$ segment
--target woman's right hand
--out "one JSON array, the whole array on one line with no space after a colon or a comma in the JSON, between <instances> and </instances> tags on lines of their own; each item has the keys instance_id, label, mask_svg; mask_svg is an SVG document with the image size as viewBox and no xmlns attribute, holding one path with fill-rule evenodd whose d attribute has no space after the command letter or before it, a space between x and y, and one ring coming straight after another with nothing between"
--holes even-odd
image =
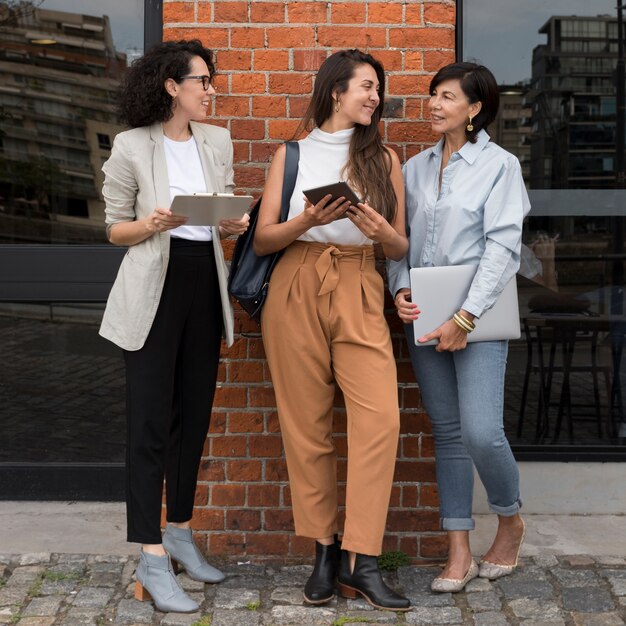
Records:
<instances>
[{"instance_id":1,"label":"woman's right hand","mask_svg":"<svg viewBox=\"0 0 626 626\"><path fill-rule=\"evenodd\" d=\"M351 203L342 196L338 198L334 201L329 203L332 198L332 194L326 194L318 203L313 206L305 196L305 205L303 213L303 218L306 222L308 228L325 225L330 223L336 219L342 216L345 211L350 207Z\"/></svg>"},{"instance_id":2,"label":"woman's right hand","mask_svg":"<svg viewBox=\"0 0 626 626\"><path fill-rule=\"evenodd\" d=\"M174 214L170 209L160 208L156 208L154 212L147 218L147 228L153 233L158 233L173 229L183 225L188 221L188 217Z\"/></svg>"},{"instance_id":3,"label":"woman's right hand","mask_svg":"<svg viewBox=\"0 0 626 626\"><path fill-rule=\"evenodd\" d=\"M403 323L407 324L411 323L418 318L420 311L417 305L411 301L411 291L407 288L401 288L396 294L394 300L398 315L403 322Z\"/></svg>"}]
</instances>

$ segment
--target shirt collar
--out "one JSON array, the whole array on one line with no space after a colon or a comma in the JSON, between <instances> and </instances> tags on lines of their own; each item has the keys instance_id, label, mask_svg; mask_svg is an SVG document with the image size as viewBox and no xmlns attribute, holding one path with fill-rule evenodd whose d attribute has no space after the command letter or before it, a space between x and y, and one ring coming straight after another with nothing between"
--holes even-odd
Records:
<instances>
[{"instance_id":1,"label":"shirt collar","mask_svg":"<svg viewBox=\"0 0 626 626\"><path fill-rule=\"evenodd\" d=\"M466 142L458 152L458 153L468 164L472 165L480 153L490 140L489 134L482 128L477 135L477 139L476 143ZM434 146L431 154L439 158L442 156L444 137Z\"/></svg>"}]
</instances>

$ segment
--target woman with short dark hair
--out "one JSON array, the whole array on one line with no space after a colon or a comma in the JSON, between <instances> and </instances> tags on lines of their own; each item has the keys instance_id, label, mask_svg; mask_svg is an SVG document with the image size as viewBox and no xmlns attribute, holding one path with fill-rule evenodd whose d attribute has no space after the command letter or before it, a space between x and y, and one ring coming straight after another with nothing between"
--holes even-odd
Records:
<instances>
[{"instance_id":1,"label":"woman with short dark hair","mask_svg":"<svg viewBox=\"0 0 626 626\"><path fill-rule=\"evenodd\" d=\"M483 66L472 63L455 63L442 68L431 81L429 108L433 131L444 135L437 145L411 158L404 167L410 252L402 261L389 263L389 283L399 316L404 323L413 367L419 384L423 402L431 420L435 442L437 478L443 529L449 532L449 559L442 573L431 584L434 592L459 592L475 575L494 579L511 573L516 566L525 526L518 512L521 505L518 470L503 428L504 381L508 341L466 342L473 328L475 320L491 307L519 267L523 219L530 207L518 159L490 141L486 128L495 119L499 102L498 86L492 73ZM410 291L409 270L413 267L445 266L474 265L477 271L461 309L449 320L418 341L438 340L437 346L416 346L412 323L419 315L418 307L429 305ZM479 566L473 561L469 544L469 531L473 529L472 505L474 465L486 489L491 510L498 514L499 526L495 540Z\"/></svg>"},{"instance_id":2,"label":"woman with short dark hair","mask_svg":"<svg viewBox=\"0 0 626 626\"><path fill-rule=\"evenodd\" d=\"M233 316L227 292L227 268L219 238L245 232L249 218L222 221L218 227L185 226L186 218L173 214L169 207L175 195L233 191L233 148L227 129L197 122L206 120L215 70L211 52L197 40L161 43L131 65L121 94L121 117L132 128L116 136L110 157L103 167L105 175L103 189L108 237L111 243L128 247L107 302L100 333L124 350L127 387L127 433L126 484L128 541L142 543L137 573L136 598L153 598L158 610L188 612L197 610L199 605L180 588L172 568L182 564L191 578L206 582L220 582L225 576L207 562L193 542L190 526L199 464L208 429L216 381L222 333L229 345L233 343ZM160 526L162 493L165 476L167 527L162 538Z\"/></svg>"}]
</instances>

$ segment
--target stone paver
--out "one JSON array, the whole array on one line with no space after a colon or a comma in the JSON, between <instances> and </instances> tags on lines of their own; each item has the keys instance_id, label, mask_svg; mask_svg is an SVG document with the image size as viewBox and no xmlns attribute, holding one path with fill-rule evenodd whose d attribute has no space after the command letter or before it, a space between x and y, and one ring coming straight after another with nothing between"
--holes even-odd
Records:
<instances>
[{"instance_id":1,"label":"stone paver","mask_svg":"<svg viewBox=\"0 0 626 626\"><path fill-rule=\"evenodd\" d=\"M302 588L312 569L310 565L285 565L217 563L228 575L221 585L204 585L182 573L178 576L182 586L202 607L194 614L165 614L155 609L152 603L135 601L133 575L137 558L90 555L29 554L25 555L4 555L0 560L0 626L15 624L22 626L140 626L336 626L340 624L358 624L374 626L626 626L626 560L604 557L542 555L524 559L513 575L494 581L475 579L459 594L433 594L429 585L439 568L407 566L385 576L387 584L410 597L414 609L402 614L377 610L362 599L335 598L325 606L315 607L303 605Z\"/></svg>"}]
</instances>

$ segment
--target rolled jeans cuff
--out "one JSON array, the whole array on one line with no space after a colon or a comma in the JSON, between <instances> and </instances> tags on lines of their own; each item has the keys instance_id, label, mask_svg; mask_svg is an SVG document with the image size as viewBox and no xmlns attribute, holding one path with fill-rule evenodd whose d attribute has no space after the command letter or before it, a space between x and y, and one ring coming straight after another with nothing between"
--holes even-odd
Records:
<instances>
[{"instance_id":1,"label":"rolled jeans cuff","mask_svg":"<svg viewBox=\"0 0 626 626\"><path fill-rule=\"evenodd\" d=\"M522 501L519 497L514 503L510 505L505 507L496 505L489 503L489 507L491 511L501 516L506 517L510 517L516 515L519 511L522 506Z\"/></svg>"},{"instance_id":2,"label":"rolled jeans cuff","mask_svg":"<svg viewBox=\"0 0 626 626\"><path fill-rule=\"evenodd\" d=\"M474 518L441 518L441 526L443 530L450 531L469 531L474 530L475 526Z\"/></svg>"}]
</instances>

